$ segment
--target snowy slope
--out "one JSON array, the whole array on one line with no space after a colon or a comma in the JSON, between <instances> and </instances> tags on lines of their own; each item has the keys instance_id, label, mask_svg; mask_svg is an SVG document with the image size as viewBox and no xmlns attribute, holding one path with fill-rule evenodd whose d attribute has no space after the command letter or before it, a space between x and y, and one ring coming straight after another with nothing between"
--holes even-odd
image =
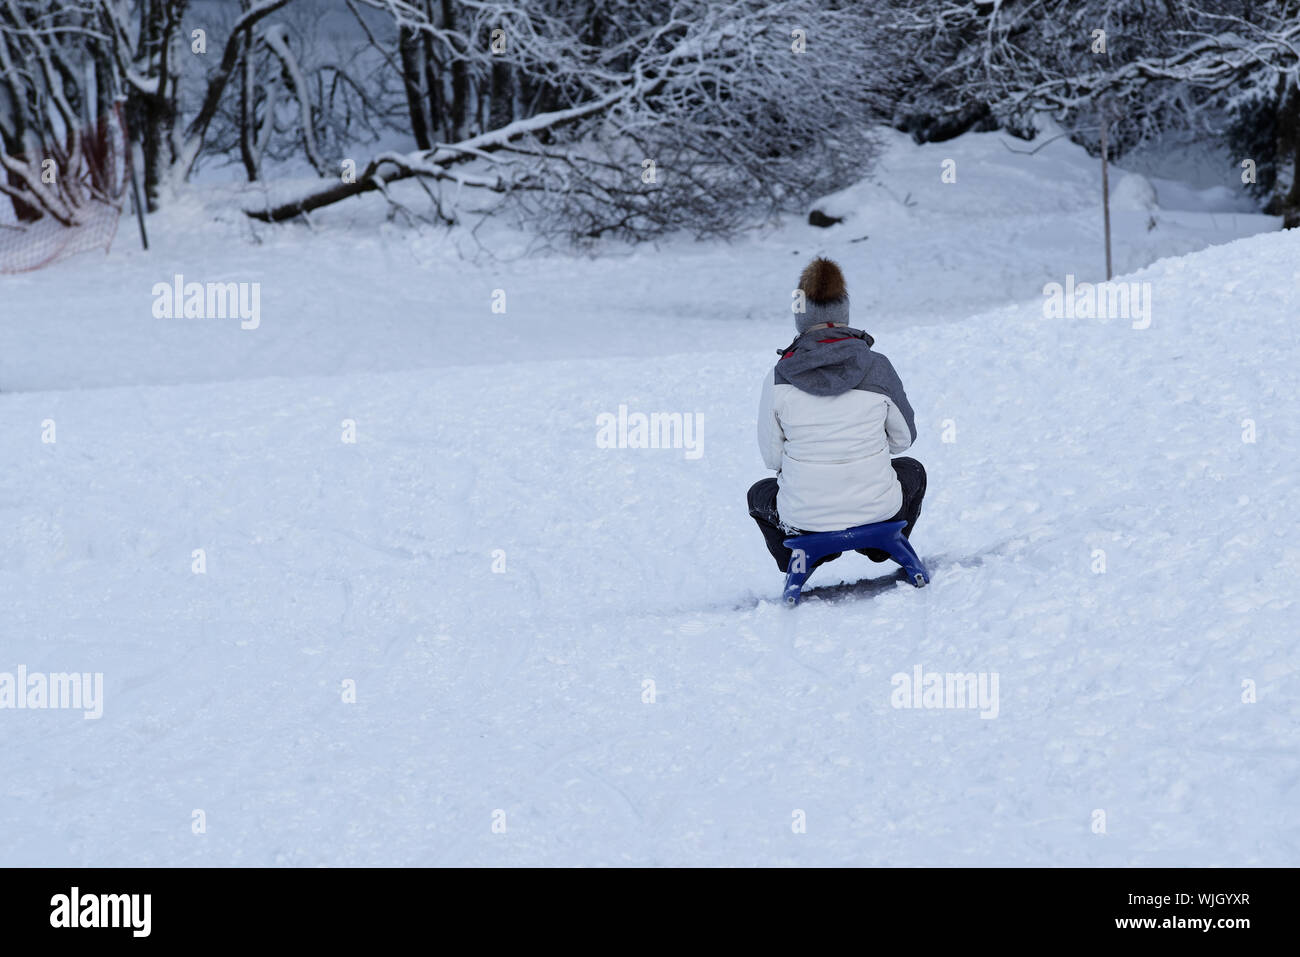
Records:
<instances>
[{"instance_id":1,"label":"snowy slope","mask_svg":"<svg viewBox=\"0 0 1300 957\"><path fill-rule=\"evenodd\" d=\"M1045 133L1036 146L993 132L917 147L901 134L884 131L884 152L872 177L818 205L848 219L838 226L819 230L798 218L715 245L679 239L632 249L605 245L599 258L527 255L533 243L491 222L476 234L427 229L419 236L384 221L384 202L373 196L320 211L311 228L256 225L233 209L250 198L221 189L187 195L150 220L151 251L142 253L133 222L125 219L110 257L91 255L43 271L0 278L0 391L389 371L514 361L738 350L763 353L788 341L790 291L803 263L819 251L837 258L851 278L855 320L876 332L950 321L1011 301L1038 296L1045 282L1104 278L1099 167L1081 148ZM1161 258L1277 228L1280 218L1218 211L1212 203L1206 211L1158 211L1154 230L1148 214L1116 209L1113 215L1115 272L1124 274ZM181 274L187 282L261 282L261 326L242 331L232 322L158 321L151 314L153 286ZM942 163L951 157L957 164L957 183L940 182ZM495 290L505 291L506 313L491 311ZM1230 167L1224 182L1238 182Z\"/></svg>"},{"instance_id":2,"label":"snowy slope","mask_svg":"<svg viewBox=\"0 0 1300 957\"><path fill-rule=\"evenodd\" d=\"M1290 864L1300 861L1295 628L1300 400L1295 314L1300 304L1300 238L1273 233L1162 261L1127 278L1152 283L1153 323L1044 319L1041 295L957 321L909 324L854 303L907 384L921 434L913 452L930 470L930 491L915 540L935 579L918 592L853 554L817 572L799 609L779 606L780 579L743 509L744 489L763 474L752 436L759 378L791 333L762 300L787 301L792 227L734 250L682 246L613 260L535 260L494 267L438 264L426 290L396 253L384 285L369 268L386 254L358 241L351 271L330 267L336 237L206 253L195 245L159 256L211 278L263 278L284 304L255 333L142 318L124 304L146 296L159 266L117 250L97 283L65 266L4 284L3 373L29 390L0 395L1 670L104 672L105 715L0 710L0 864ZM891 707L892 675L925 670L999 674L999 715ZM596 416L619 408L703 415L703 452L596 448ZM983 274L935 235L935 253L909 271L918 311L945 286L960 303ZM317 295L334 309L305 316L279 280ZM600 290L639 304L639 315L602 314ZM487 294L502 283L513 293L507 317L487 315ZM206 550L207 574L191 574L193 549ZM343 419L356 421L357 443L341 442ZM45 419L58 424L55 444L39 441ZM1242 679L1255 681L1257 703L1242 703ZM191 833L193 810L206 812L207 833ZM844 256L851 286L866 267Z\"/></svg>"}]
</instances>

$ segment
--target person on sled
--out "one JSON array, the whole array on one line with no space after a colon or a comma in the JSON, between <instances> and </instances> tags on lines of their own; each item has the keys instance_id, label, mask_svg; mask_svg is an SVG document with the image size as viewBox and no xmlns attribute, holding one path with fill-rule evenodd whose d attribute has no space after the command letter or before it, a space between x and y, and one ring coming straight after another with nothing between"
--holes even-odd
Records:
<instances>
[{"instance_id":1,"label":"person on sled","mask_svg":"<svg viewBox=\"0 0 1300 957\"><path fill-rule=\"evenodd\" d=\"M787 572L791 553L782 540L802 533L829 531L885 521L906 521L903 534L909 537L919 516L926 487L926 473L920 462L910 457L890 458L910 448L917 435L913 411L895 369L885 356L872 350L872 336L849 326L849 297L839 265L820 256L807 265L800 278L804 309L795 313L797 336L764 379L757 422L758 442L764 463L778 474L755 483L747 494L748 508L781 572ZM891 558L884 550L869 548L857 550L878 563ZM836 552L821 559L813 567L841 556Z\"/></svg>"}]
</instances>

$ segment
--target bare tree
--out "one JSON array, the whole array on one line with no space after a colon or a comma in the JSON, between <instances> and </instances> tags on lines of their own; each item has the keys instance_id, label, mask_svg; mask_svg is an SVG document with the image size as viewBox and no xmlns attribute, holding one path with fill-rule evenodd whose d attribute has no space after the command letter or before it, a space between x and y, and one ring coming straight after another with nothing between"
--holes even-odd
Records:
<instances>
[{"instance_id":1,"label":"bare tree","mask_svg":"<svg viewBox=\"0 0 1300 957\"><path fill-rule=\"evenodd\" d=\"M96 14L92 3L46 5L28 0L0 0L0 182L0 193L8 198L18 222L32 222L46 215L69 227L81 224L95 201L111 202L114 189L111 157L115 117L109 77L111 65L84 41Z\"/></svg>"},{"instance_id":2,"label":"bare tree","mask_svg":"<svg viewBox=\"0 0 1300 957\"><path fill-rule=\"evenodd\" d=\"M425 126L426 137L437 127L469 134L403 154L389 152L372 158L354 181L331 183L269 208L249 209L249 216L280 221L414 176L507 194L538 228L584 237L610 232L640 238L687 225L701 233L733 231L748 213L789 208L861 171L872 154L871 126L884 107L865 79L881 61L874 18L858 4L828 5L811 0L648 3L633 20L635 28L594 47L565 17L537 6L464 2L454 30L419 6L394 0L377 0L399 20L399 47L426 33L450 63L451 117ZM504 80L512 71L530 77L535 99L557 107L520 119L514 106L492 109L491 97L523 98ZM409 56L401 60L408 98L430 92L412 83ZM482 131L478 125L495 117L502 124ZM488 102L475 116L466 104Z\"/></svg>"},{"instance_id":3,"label":"bare tree","mask_svg":"<svg viewBox=\"0 0 1300 957\"><path fill-rule=\"evenodd\" d=\"M124 98L128 125L139 145L150 209L208 160L241 163L250 182L306 163L321 180L267 206L250 199L249 216L277 222L371 191L396 199L388 184L409 179L426 188L439 215L455 215L440 193L443 183L500 197L492 206L543 232L583 239L613 234L640 239L683 227L702 234L730 232L861 177L874 154L872 128L884 121L929 140L992 124L1027 134L1040 112L1051 112L1090 149L1096 149L1099 101L1111 104L1114 155L1170 127L1228 130L1233 115L1279 158L1270 186L1278 210L1300 214L1300 95L1296 88L1300 0L998 0L511 0L240 0L238 6L192 8L187 0L0 0L0 189L20 222L47 215L73 223L78 200L60 189L95 189L91 157L103 148L82 133ZM41 180L39 163L50 156L80 175L61 187ZM205 28L213 54L197 58L189 48L193 27ZM316 26L328 14L349 28L324 40ZM338 176L344 158L358 159L356 178ZM379 140L402 145L375 154Z\"/></svg>"}]
</instances>

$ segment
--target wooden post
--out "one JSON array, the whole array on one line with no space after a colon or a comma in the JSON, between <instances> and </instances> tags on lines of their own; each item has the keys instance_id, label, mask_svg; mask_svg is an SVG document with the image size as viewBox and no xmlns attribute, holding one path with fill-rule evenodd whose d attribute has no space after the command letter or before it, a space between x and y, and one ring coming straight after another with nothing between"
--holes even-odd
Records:
<instances>
[{"instance_id":1,"label":"wooden post","mask_svg":"<svg viewBox=\"0 0 1300 957\"><path fill-rule=\"evenodd\" d=\"M139 184L134 162L131 162L130 172L133 194L132 198L137 220L143 250L148 250L148 242L144 216L144 211ZM133 145L128 142L128 149L132 149Z\"/></svg>"},{"instance_id":2,"label":"wooden post","mask_svg":"<svg viewBox=\"0 0 1300 957\"><path fill-rule=\"evenodd\" d=\"M1110 226L1107 153L1108 149L1108 140L1107 133L1108 119L1105 99L1099 105L1100 123L1100 139L1104 233L1106 265L1106 280L1110 281L1112 276L1111 231Z\"/></svg>"}]
</instances>

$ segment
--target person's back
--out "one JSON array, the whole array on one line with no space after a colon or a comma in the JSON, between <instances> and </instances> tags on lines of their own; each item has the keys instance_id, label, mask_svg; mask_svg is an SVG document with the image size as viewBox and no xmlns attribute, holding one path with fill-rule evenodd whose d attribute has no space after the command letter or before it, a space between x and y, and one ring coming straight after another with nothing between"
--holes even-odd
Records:
<instances>
[{"instance_id":1,"label":"person's back","mask_svg":"<svg viewBox=\"0 0 1300 957\"><path fill-rule=\"evenodd\" d=\"M917 437L913 411L894 368L886 357L872 350L872 336L848 326L849 303L843 276L834 262L819 258L810 263L799 280L806 308L796 316L797 336L764 380L758 420L758 441L765 465L778 473L776 478L762 480L749 490L749 508L783 572L790 556L781 539L798 532L835 530L890 520L906 520L909 535L918 515L925 488L925 472L919 462L910 458L891 459L891 454L905 451ZM884 553L867 552L874 560L884 560Z\"/></svg>"}]
</instances>

